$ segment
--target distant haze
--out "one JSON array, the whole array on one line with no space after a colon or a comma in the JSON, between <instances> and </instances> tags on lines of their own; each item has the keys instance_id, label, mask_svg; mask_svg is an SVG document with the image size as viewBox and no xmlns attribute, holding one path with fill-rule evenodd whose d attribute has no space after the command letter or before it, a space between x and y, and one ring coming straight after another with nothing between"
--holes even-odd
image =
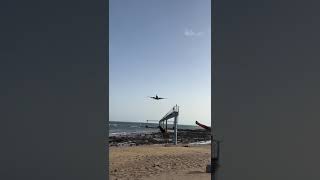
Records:
<instances>
[{"instance_id":1,"label":"distant haze","mask_svg":"<svg viewBox=\"0 0 320 180\"><path fill-rule=\"evenodd\" d=\"M147 120L158 120L164 116L177 103L180 107L179 124L195 124L196 120L209 125L211 124L211 15L210 0L150 0L137 0L133 1L129 0L110 0L109 25L110 29L109 36L109 76L110 80L109 85L109 103L110 121L127 121L144 122ZM158 101L148 98L147 96L156 96L168 98L163 100Z\"/></svg>"}]
</instances>

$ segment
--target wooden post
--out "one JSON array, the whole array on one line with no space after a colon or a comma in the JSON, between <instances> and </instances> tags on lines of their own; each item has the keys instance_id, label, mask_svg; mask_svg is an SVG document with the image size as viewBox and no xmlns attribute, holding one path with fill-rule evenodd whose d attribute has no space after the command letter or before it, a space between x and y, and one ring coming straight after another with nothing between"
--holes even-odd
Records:
<instances>
[{"instance_id":1,"label":"wooden post","mask_svg":"<svg viewBox=\"0 0 320 180\"><path fill-rule=\"evenodd\" d=\"M166 121L166 132L167 130L167 119Z\"/></svg>"}]
</instances>

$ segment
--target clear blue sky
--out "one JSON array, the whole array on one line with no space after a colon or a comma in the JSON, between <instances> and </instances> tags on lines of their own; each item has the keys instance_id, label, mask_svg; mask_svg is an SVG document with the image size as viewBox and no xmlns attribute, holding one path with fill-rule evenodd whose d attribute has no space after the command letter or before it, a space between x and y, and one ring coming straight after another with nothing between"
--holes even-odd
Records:
<instances>
[{"instance_id":1,"label":"clear blue sky","mask_svg":"<svg viewBox=\"0 0 320 180\"><path fill-rule=\"evenodd\" d=\"M195 124L196 120L211 125L211 14L211 0L110 0L109 11L109 101L109 121L127 121L144 122L148 119L158 120L177 103L180 107L180 111L179 124ZM161 97L167 97L168 99L156 101L146 97L153 96L156 94Z\"/></svg>"}]
</instances>

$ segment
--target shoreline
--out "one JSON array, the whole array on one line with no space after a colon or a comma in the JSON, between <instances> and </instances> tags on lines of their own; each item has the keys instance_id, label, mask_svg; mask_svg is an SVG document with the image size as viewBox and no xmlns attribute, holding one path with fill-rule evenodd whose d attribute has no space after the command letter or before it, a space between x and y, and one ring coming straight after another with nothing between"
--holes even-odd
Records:
<instances>
[{"instance_id":1,"label":"shoreline","mask_svg":"<svg viewBox=\"0 0 320 180\"><path fill-rule=\"evenodd\" d=\"M113 136L109 136L109 147L116 146L134 146L149 145L160 144L164 144L166 143L163 138L161 132L150 132L146 133L134 133L130 134ZM178 135L177 139L179 144L188 144L200 142L206 142L211 140L211 132L201 129L196 129L192 130L188 129L179 129L178 131ZM167 143L172 143L173 133L169 133L169 142Z\"/></svg>"}]
</instances>

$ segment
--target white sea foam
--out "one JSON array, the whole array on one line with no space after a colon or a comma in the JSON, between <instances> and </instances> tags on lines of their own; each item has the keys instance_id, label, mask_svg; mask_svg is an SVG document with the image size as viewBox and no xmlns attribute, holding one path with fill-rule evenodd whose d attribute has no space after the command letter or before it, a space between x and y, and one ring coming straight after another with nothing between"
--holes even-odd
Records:
<instances>
[{"instance_id":1,"label":"white sea foam","mask_svg":"<svg viewBox=\"0 0 320 180\"><path fill-rule=\"evenodd\" d=\"M190 144L203 145L207 144L211 144L211 140L207 141L202 141L190 143Z\"/></svg>"},{"instance_id":2,"label":"white sea foam","mask_svg":"<svg viewBox=\"0 0 320 180\"><path fill-rule=\"evenodd\" d=\"M109 137L112 136L131 136L140 135L151 134L157 131L140 131L138 132L117 132L109 133Z\"/></svg>"}]
</instances>

